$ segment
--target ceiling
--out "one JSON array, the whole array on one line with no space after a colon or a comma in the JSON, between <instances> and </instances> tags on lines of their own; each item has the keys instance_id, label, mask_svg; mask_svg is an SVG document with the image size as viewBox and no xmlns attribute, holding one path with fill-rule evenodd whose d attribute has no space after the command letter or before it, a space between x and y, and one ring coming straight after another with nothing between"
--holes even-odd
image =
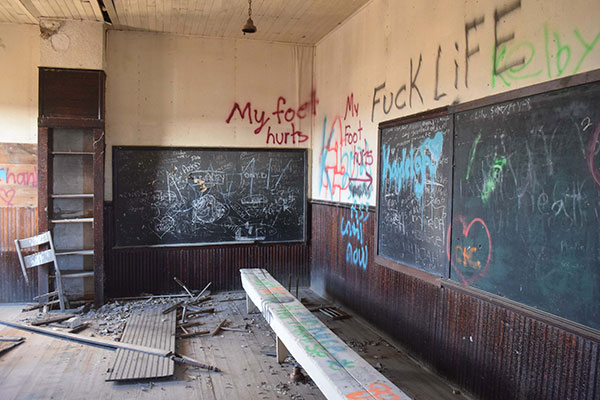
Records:
<instances>
[{"instance_id":1,"label":"ceiling","mask_svg":"<svg viewBox=\"0 0 600 400\"><path fill-rule=\"evenodd\" d=\"M241 29L248 17L248 0L0 0L0 23L38 24L41 18L110 22L113 29L162 32L175 34L211 37L239 38L243 37ZM312 45L316 43L370 0L252 0L252 18L258 31L245 37L251 39Z\"/></svg>"}]
</instances>

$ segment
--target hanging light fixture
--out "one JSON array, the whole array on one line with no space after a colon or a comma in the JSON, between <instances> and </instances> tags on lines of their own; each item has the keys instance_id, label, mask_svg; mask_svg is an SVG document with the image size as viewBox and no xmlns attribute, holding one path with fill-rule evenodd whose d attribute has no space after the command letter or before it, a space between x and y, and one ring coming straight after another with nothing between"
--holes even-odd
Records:
<instances>
[{"instance_id":1,"label":"hanging light fixture","mask_svg":"<svg viewBox=\"0 0 600 400\"><path fill-rule=\"evenodd\" d=\"M249 17L242 29L243 34L250 33L254 33L258 30L257 29L251 17L252 10L251 5L252 0L248 0L249 6L248 11L248 15Z\"/></svg>"}]
</instances>

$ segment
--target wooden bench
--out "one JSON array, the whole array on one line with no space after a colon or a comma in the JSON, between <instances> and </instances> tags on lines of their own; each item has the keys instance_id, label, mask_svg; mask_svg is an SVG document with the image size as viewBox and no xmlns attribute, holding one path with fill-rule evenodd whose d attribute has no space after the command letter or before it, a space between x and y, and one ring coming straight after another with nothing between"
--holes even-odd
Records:
<instances>
[{"instance_id":1,"label":"wooden bench","mask_svg":"<svg viewBox=\"0 0 600 400\"><path fill-rule=\"evenodd\" d=\"M410 398L349 347L307 309L264 269L240 269L242 285L246 293L248 314L258 307L276 335L277 359L281 364L289 352L310 376L325 396L329 399L366 399L389 400L409 400Z\"/></svg>"}]
</instances>

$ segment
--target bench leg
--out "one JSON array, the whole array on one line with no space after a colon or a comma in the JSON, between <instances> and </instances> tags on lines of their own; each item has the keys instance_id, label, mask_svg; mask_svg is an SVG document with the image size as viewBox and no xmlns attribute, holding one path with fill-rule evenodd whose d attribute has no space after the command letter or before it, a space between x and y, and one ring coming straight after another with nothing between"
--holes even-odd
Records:
<instances>
[{"instance_id":1,"label":"bench leg","mask_svg":"<svg viewBox=\"0 0 600 400\"><path fill-rule=\"evenodd\" d=\"M256 309L256 307L248 295L246 293L246 300L247 310L247 314L249 314L253 313Z\"/></svg>"},{"instance_id":2,"label":"bench leg","mask_svg":"<svg viewBox=\"0 0 600 400\"><path fill-rule=\"evenodd\" d=\"M282 363L284 362L286 358L289 354L289 352L282 341L281 341L279 337L276 337L276 348L277 362L281 364Z\"/></svg>"}]
</instances>

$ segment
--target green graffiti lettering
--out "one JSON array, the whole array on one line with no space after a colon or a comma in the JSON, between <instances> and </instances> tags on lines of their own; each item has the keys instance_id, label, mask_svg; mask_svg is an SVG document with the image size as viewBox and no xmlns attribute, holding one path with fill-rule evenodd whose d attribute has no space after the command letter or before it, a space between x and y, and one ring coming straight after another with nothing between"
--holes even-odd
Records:
<instances>
[{"instance_id":1,"label":"green graffiti lettering","mask_svg":"<svg viewBox=\"0 0 600 400\"><path fill-rule=\"evenodd\" d=\"M600 32L597 34L593 41L589 44L583 39L578 29L574 29L574 33L577 38L581 43L584 46L585 50L574 70L573 73L577 73L578 72L580 67L584 60L587 56L592 50L600 38Z\"/></svg>"},{"instance_id":2,"label":"green graffiti lettering","mask_svg":"<svg viewBox=\"0 0 600 400\"><path fill-rule=\"evenodd\" d=\"M531 42L525 41L511 48L507 55L507 59L512 59L512 55L516 52L522 48L525 48L529 56L525 58L525 62L519 65L511 67L507 72L507 74L510 78L518 80L534 77L540 74L542 71L541 69L535 72L529 74L523 75L516 75L525 69L531 62L534 58L535 54L535 47Z\"/></svg>"},{"instance_id":3,"label":"green graffiti lettering","mask_svg":"<svg viewBox=\"0 0 600 400\"><path fill-rule=\"evenodd\" d=\"M337 371L343 368L349 369L354 367L353 362L354 361L342 360L339 363L339 364L332 360L328 360L329 366L331 370Z\"/></svg>"},{"instance_id":4,"label":"green graffiti lettering","mask_svg":"<svg viewBox=\"0 0 600 400\"><path fill-rule=\"evenodd\" d=\"M545 44L546 64L547 68L548 78L551 79L551 69L550 62L549 47L548 32L548 28L546 24L544 24L544 38Z\"/></svg>"},{"instance_id":5,"label":"green graffiti lettering","mask_svg":"<svg viewBox=\"0 0 600 400\"><path fill-rule=\"evenodd\" d=\"M506 86L510 86L510 84L504 77L501 72L500 74L497 73L499 64L504 58L506 54L506 46L507 45L503 44L498 47L494 45L493 49L492 60L492 88L494 88L496 84L496 76L500 77Z\"/></svg>"},{"instance_id":6,"label":"green graffiti lettering","mask_svg":"<svg viewBox=\"0 0 600 400\"><path fill-rule=\"evenodd\" d=\"M496 157L490 174L484 185L482 193L482 200L485 204L494 190L499 180L503 169L507 161L504 156Z\"/></svg>"},{"instance_id":7,"label":"green graffiti lettering","mask_svg":"<svg viewBox=\"0 0 600 400\"><path fill-rule=\"evenodd\" d=\"M556 63L558 74L557 76L561 76L568 64L570 60L571 55L571 51L570 46L566 45L562 46L561 43L559 34L554 31L553 35L556 42L557 49L556 59ZM561 56L566 52L566 58L561 67Z\"/></svg>"},{"instance_id":8,"label":"green graffiti lettering","mask_svg":"<svg viewBox=\"0 0 600 400\"><path fill-rule=\"evenodd\" d=\"M321 351L324 350L323 346L322 346L317 343L312 346L309 345L305 346L305 349L310 356L314 356L318 357L323 358L327 356L325 352Z\"/></svg>"}]
</instances>

